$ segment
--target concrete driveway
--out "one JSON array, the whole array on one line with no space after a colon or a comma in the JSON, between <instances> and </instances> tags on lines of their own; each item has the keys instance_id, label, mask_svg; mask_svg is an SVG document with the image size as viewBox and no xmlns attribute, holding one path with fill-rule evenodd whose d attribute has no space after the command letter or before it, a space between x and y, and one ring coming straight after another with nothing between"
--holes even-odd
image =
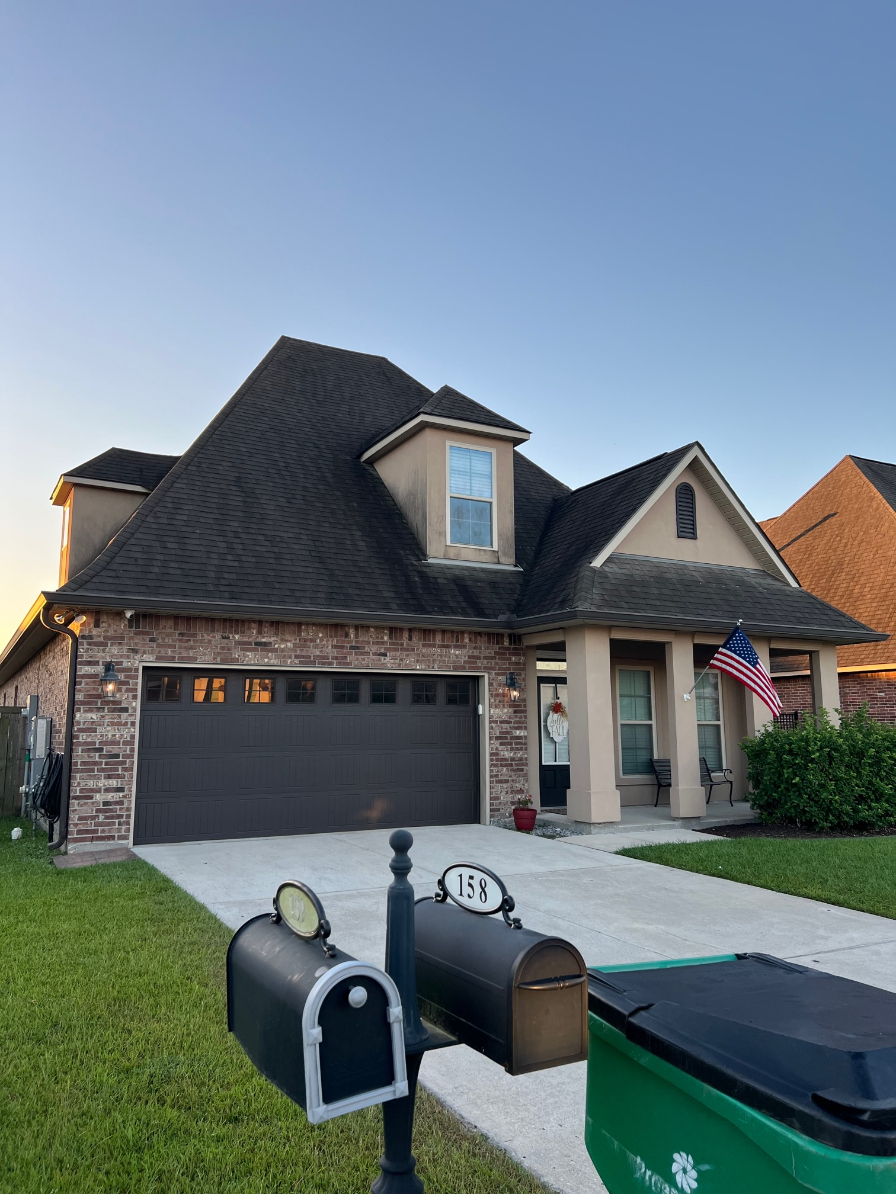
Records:
<instances>
[{"instance_id":1,"label":"concrete driveway","mask_svg":"<svg viewBox=\"0 0 896 1194\"><path fill-rule=\"evenodd\" d=\"M540 839L492 827L468 825L414 830L412 881L418 896L435 891L436 877L452 862L478 862L501 874L516 902L524 926L563 937L576 944L589 965L750 951L766 952L896 991L896 921L616 856L584 839ZM143 847L134 850L234 928L270 907L277 884L290 877L306 881L323 900L337 946L362 959L383 965L386 890L390 882L388 830L366 832ZM462 1046L425 1057L420 1080L460 1116L493 1139L549 1184L566 1194L596 1194L604 1190L583 1147L585 1064L512 1078L494 1064Z\"/></svg>"}]
</instances>

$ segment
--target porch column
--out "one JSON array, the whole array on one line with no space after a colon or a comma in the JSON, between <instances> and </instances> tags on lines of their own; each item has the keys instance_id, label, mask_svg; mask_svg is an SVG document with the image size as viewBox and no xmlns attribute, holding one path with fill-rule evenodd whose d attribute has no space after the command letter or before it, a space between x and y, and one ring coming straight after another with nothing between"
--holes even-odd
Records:
<instances>
[{"instance_id":1,"label":"porch column","mask_svg":"<svg viewBox=\"0 0 896 1194\"><path fill-rule=\"evenodd\" d=\"M809 652L810 666L815 711L825 708L833 725L839 725L840 718L836 710L840 708L839 678L837 668L837 651L834 645L826 645Z\"/></svg>"},{"instance_id":2,"label":"porch column","mask_svg":"<svg viewBox=\"0 0 896 1194\"><path fill-rule=\"evenodd\" d=\"M764 726L773 720L773 714L766 703L744 686L744 693L746 712L747 735L754 738ZM765 670L769 673L770 667L769 640L750 636L750 639Z\"/></svg>"},{"instance_id":3,"label":"porch column","mask_svg":"<svg viewBox=\"0 0 896 1194\"><path fill-rule=\"evenodd\" d=\"M706 811L706 795L700 781L699 752L697 730L697 715L695 693L686 701L683 696L694 686L693 634L676 632L671 641L665 644L667 699L671 769L670 811L673 818L704 816Z\"/></svg>"},{"instance_id":4,"label":"porch column","mask_svg":"<svg viewBox=\"0 0 896 1194\"><path fill-rule=\"evenodd\" d=\"M566 631L567 677L570 765L570 786L567 799L567 814L569 819L584 825L619 821L621 817L620 794L616 786L616 773L611 679L609 627L578 626Z\"/></svg>"}]
</instances>

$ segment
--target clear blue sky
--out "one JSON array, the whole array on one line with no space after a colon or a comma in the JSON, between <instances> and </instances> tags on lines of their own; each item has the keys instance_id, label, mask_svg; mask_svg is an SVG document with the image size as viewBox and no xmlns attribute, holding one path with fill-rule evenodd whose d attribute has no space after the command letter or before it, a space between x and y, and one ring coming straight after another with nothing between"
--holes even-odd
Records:
<instances>
[{"instance_id":1,"label":"clear blue sky","mask_svg":"<svg viewBox=\"0 0 896 1194\"><path fill-rule=\"evenodd\" d=\"M151 4L7 0L3 35L2 336L0 637L4 641L38 591L56 581L59 515L46 501L59 473L110 446L182 452L281 333L388 356L432 388L447 382L532 429L529 455L573 486L699 437L757 517L778 513L847 452L895 461L896 3L880 0L705 0L550 0L258 2L156 0Z\"/></svg>"}]
</instances>

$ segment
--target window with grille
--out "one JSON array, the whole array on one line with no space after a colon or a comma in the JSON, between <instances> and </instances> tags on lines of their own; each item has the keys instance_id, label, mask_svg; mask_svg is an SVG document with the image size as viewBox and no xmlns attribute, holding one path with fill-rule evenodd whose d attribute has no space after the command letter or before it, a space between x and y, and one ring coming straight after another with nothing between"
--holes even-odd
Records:
<instances>
[{"instance_id":1,"label":"window with grille","mask_svg":"<svg viewBox=\"0 0 896 1194\"><path fill-rule=\"evenodd\" d=\"M225 692L226 678L222 676L195 676L193 683L193 703L223 703L225 699Z\"/></svg>"},{"instance_id":2,"label":"window with grille","mask_svg":"<svg viewBox=\"0 0 896 1194\"><path fill-rule=\"evenodd\" d=\"M287 703L315 703L316 683L314 679L291 677L287 681L287 688L286 699Z\"/></svg>"},{"instance_id":3,"label":"window with grille","mask_svg":"<svg viewBox=\"0 0 896 1194\"><path fill-rule=\"evenodd\" d=\"M650 669L619 668L617 675L621 774L625 776L632 775L647 775L651 773L651 761L655 752L654 712L652 694L652 673Z\"/></svg>"},{"instance_id":4,"label":"window with grille","mask_svg":"<svg viewBox=\"0 0 896 1194\"><path fill-rule=\"evenodd\" d=\"M359 680L334 680L332 690L332 704L358 704L360 700L360 684Z\"/></svg>"},{"instance_id":5,"label":"window with grille","mask_svg":"<svg viewBox=\"0 0 896 1194\"><path fill-rule=\"evenodd\" d=\"M454 445L449 445L449 535L451 544L491 548L493 544L492 522L493 486L493 468L494 458L492 452Z\"/></svg>"},{"instance_id":6,"label":"window with grille","mask_svg":"<svg viewBox=\"0 0 896 1194\"><path fill-rule=\"evenodd\" d=\"M146 702L178 702L180 695L180 675L167 675L149 674L146 679L144 693Z\"/></svg>"},{"instance_id":7,"label":"window with grille","mask_svg":"<svg viewBox=\"0 0 896 1194\"><path fill-rule=\"evenodd\" d=\"M711 772L721 771L724 766L724 753L722 723L722 711L719 673L711 670L702 675L695 671L696 686L695 691L699 756L705 758Z\"/></svg>"},{"instance_id":8,"label":"window with grille","mask_svg":"<svg viewBox=\"0 0 896 1194\"><path fill-rule=\"evenodd\" d=\"M370 704L396 704L397 700L397 682L394 680L371 680Z\"/></svg>"},{"instance_id":9,"label":"window with grille","mask_svg":"<svg viewBox=\"0 0 896 1194\"><path fill-rule=\"evenodd\" d=\"M244 698L246 703L274 703L274 682L273 678L253 677L247 677L245 681Z\"/></svg>"}]
</instances>

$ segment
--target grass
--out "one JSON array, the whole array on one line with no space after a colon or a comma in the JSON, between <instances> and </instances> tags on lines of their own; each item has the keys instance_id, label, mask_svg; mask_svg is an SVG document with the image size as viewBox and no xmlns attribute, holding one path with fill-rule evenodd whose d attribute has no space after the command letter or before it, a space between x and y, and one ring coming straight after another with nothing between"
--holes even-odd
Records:
<instances>
[{"instance_id":1,"label":"grass","mask_svg":"<svg viewBox=\"0 0 896 1194\"><path fill-rule=\"evenodd\" d=\"M865 838L803 839L743 838L693 844L671 844L622 849L619 853L626 856L761 887L896 919L896 836Z\"/></svg>"},{"instance_id":2,"label":"grass","mask_svg":"<svg viewBox=\"0 0 896 1194\"><path fill-rule=\"evenodd\" d=\"M184 1192L347 1194L368 1192L382 1147L379 1107L310 1128L300 1109L259 1076L225 1026L224 955L231 932L197 902L141 860L57 871L47 855L45 838L9 840L15 819L0 819L0 1188L18 1194L118 1193L177 1194ZM469 1130L432 1097L420 1091L414 1151L429 1194L536 1194L547 1189L479 1134Z\"/></svg>"}]
</instances>

